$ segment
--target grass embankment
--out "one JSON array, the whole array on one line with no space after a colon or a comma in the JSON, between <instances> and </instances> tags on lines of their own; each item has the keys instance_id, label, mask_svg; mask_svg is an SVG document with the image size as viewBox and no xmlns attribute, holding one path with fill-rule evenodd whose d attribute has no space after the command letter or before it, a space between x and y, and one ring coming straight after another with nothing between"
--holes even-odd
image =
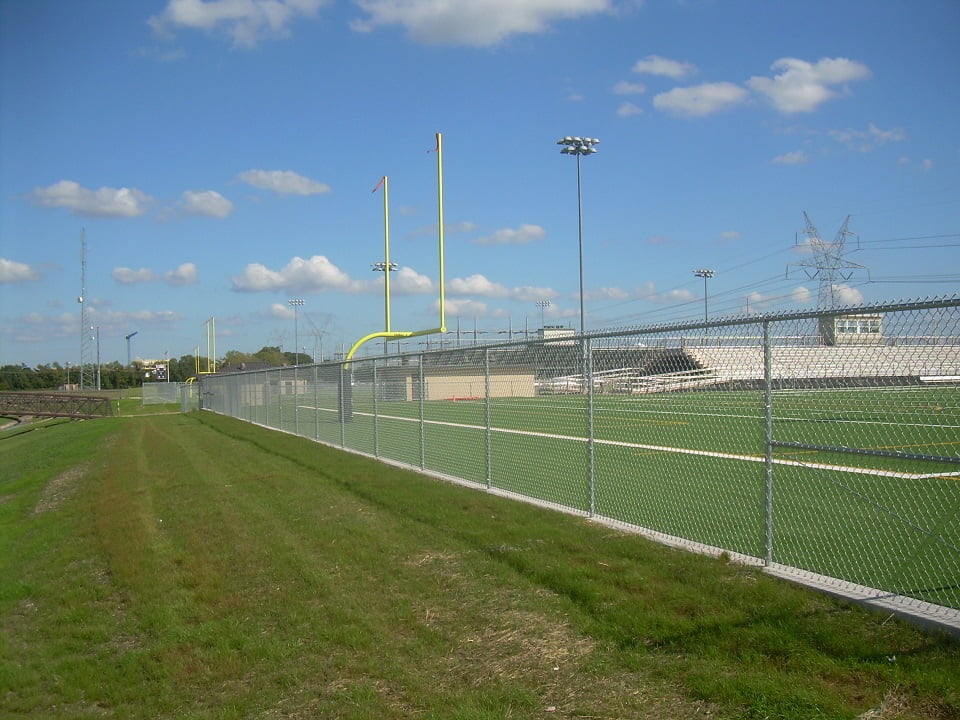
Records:
<instances>
[{"instance_id":1,"label":"grass embankment","mask_svg":"<svg viewBox=\"0 0 960 720\"><path fill-rule=\"evenodd\" d=\"M764 718L955 718L960 712L960 644L767 577L754 570L669 549L580 520L451 485L219 416L194 414L64 423L0 440L0 715L11 717L226 718L501 718L505 717L682 718L697 716Z\"/></svg>"}]
</instances>

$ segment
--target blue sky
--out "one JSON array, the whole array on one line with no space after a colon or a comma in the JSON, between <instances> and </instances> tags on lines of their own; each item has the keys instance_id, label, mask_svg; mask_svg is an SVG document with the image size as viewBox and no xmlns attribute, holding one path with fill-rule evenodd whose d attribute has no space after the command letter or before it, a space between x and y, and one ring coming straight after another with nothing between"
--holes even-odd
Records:
<instances>
[{"instance_id":1,"label":"blue sky","mask_svg":"<svg viewBox=\"0 0 960 720\"><path fill-rule=\"evenodd\" d=\"M850 214L846 259L861 266L835 292L845 304L955 294L960 282L960 4L953 0L805 0L161 0L113 1L0 0L0 364L80 361L80 240L87 236L87 321L100 329L102 359L125 362L130 332L133 357L156 358L206 352L207 319L216 318L217 352L294 346L293 298L301 298L299 345L327 355L384 326L383 275L370 269L384 255L382 176L389 176L392 330L421 330L438 325L436 132L443 133L447 329L486 333L539 328L541 307L547 323L580 326L576 159L559 153L558 138L571 135L599 138L598 153L581 160L587 330L697 319L703 314L703 283L692 270L715 269L708 283L710 316L816 307L820 281L807 275L804 211L829 243Z\"/></svg>"}]
</instances>

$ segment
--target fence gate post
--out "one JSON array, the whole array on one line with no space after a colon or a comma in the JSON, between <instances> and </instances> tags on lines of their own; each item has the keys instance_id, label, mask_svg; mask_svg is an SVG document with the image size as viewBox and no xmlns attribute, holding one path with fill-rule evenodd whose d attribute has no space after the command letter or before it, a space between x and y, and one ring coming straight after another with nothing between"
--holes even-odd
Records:
<instances>
[{"instance_id":1,"label":"fence gate post","mask_svg":"<svg viewBox=\"0 0 960 720\"><path fill-rule=\"evenodd\" d=\"M283 378L282 369L278 367L277 372L278 377L277 390L278 422L276 428L282 431L283 427Z\"/></svg>"},{"instance_id":2,"label":"fence gate post","mask_svg":"<svg viewBox=\"0 0 960 720\"><path fill-rule=\"evenodd\" d=\"M379 412L378 399L379 391L378 387L377 360L373 359L372 378L373 402L373 423L374 445L374 456L380 458L379 443L379 433L378 420Z\"/></svg>"},{"instance_id":3,"label":"fence gate post","mask_svg":"<svg viewBox=\"0 0 960 720\"><path fill-rule=\"evenodd\" d=\"M347 400L345 388L346 374L342 362L338 368L338 401L340 428L341 447L345 447L345 429L347 418ZM351 404L351 413L352 411L352 402Z\"/></svg>"},{"instance_id":4,"label":"fence gate post","mask_svg":"<svg viewBox=\"0 0 960 720\"><path fill-rule=\"evenodd\" d=\"M584 339L586 377L584 378L587 390L588 450L589 513L591 518L595 513L595 449L594 426L594 396L592 342L588 339Z\"/></svg>"},{"instance_id":5,"label":"fence gate post","mask_svg":"<svg viewBox=\"0 0 960 720\"><path fill-rule=\"evenodd\" d=\"M419 421L420 443L420 467L422 471L426 468L425 457L425 434L424 430L425 426L424 411L424 397L426 390L425 386L424 365L425 357L422 353L419 357Z\"/></svg>"},{"instance_id":6,"label":"fence gate post","mask_svg":"<svg viewBox=\"0 0 960 720\"><path fill-rule=\"evenodd\" d=\"M770 331L770 321L764 320L763 325L764 386L765 432L765 565L770 566L773 562L773 416L772 393L772 353Z\"/></svg>"},{"instance_id":7,"label":"fence gate post","mask_svg":"<svg viewBox=\"0 0 960 720\"><path fill-rule=\"evenodd\" d=\"M320 436L320 417L319 394L319 366L314 363L313 370L314 398L315 432L315 440L319 440Z\"/></svg>"},{"instance_id":8,"label":"fence gate post","mask_svg":"<svg viewBox=\"0 0 960 720\"><path fill-rule=\"evenodd\" d=\"M491 423L491 386L489 348L485 348L484 352L485 368L485 418L486 440L486 471L487 489L490 489L492 485L492 453L491 442L492 438Z\"/></svg>"}]
</instances>

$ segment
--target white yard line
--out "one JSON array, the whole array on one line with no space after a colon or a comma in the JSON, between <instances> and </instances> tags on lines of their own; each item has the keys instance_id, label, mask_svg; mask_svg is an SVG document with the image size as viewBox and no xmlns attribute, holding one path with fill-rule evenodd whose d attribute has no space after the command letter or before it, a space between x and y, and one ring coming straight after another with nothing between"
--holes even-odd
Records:
<instances>
[{"instance_id":1,"label":"white yard line","mask_svg":"<svg viewBox=\"0 0 960 720\"><path fill-rule=\"evenodd\" d=\"M812 463L786 459L773 459L772 463L777 465L842 472L852 474L916 480L953 477L960 477L960 471L943 473L910 473L869 468L821 463ZM595 443L599 445L722 459L756 463L764 463L766 458L756 455L748 455L619 441L596 439ZM500 428L491 428L491 432L505 434L543 438L576 442L587 442L588 438L559 434ZM424 420L424 424L444 426L481 431L487 431L485 426L437 420ZM380 415L378 419L384 419L420 423L420 418ZM374 417L372 413L353 411L358 416ZM308 406L300 406L311 410Z\"/></svg>"}]
</instances>

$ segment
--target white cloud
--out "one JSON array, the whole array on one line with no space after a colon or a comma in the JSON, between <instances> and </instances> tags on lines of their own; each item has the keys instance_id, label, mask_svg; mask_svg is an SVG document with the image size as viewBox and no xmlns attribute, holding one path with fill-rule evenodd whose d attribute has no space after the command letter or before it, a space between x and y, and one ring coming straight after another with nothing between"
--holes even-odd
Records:
<instances>
[{"instance_id":1,"label":"white cloud","mask_svg":"<svg viewBox=\"0 0 960 720\"><path fill-rule=\"evenodd\" d=\"M835 300L842 305L858 305L863 303L864 299L862 293L857 289L841 283L833 285L833 295Z\"/></svg>"},{"instance_id":2,"label":"white cloud","mask_svg":"<svg viewBox=\"0 0 960 720\"><path fill-rule=\"evenodd\" d=\"M773 77L752 77L748 83L751 89L766 97L780 113L789 114L814 111L824 102L846 91L846 84L869 77L871 71L861 63L844 58L825 58L813 63L793 58L783 58L774 62L770 68L778 73Z\"/></svg>"},{"instance_id":3,"label":"white cloud","mask_svg":"<svg viewBox=\"0 0 960 720\"><path fill-rule=\"evenodd\" d=\"M928 172L933 169L934 165L934 160L930 158L926 158L921 161L921 171Z\"/></svg>"},{"instance_id":4,"label":"white cloud","mask_svg":"<svg viewBox=\"0 0 960 720\"><path fill-rule=\"evenodd\" d=\"M476 223L472 221L462 221L455 223L444 223L444 230L445 234L461 234L475 231L477 227ZM436 224L433 225L421 226L407 233L406 236L409 239L416 239L437 236L437 226Z\"/></svg>"},{"instance_id":5,"label":"white cloud","mask_svg":"<svg viewBox=\"0 0 960 720\"><path fill-rule=\"evenodd\" d=\"M316 255L308 259L294 257L285 267L278 271L272 270L259 263L248 264L243 273L231 279L233 290L243 292L279 291L283 290L295 292L319 292L331 290L350 292L358 292L366 288L364 284L353 280L324 256Z\"/></svg>"},{"instance_id":6,"label":"white cloud","mask_svg":"<svg viewBox=\"0 0 960 720\"><path fill-rule=\"evenodd\" d=\"M477 229L476 223L472 221L462 221L455 223L445 223L444 228L445 233L452 234L472 232Z\"/></svg>"},{"instance_id":7,"label":"white cloud","mask_svg":"<svg viewBox=\"0 0 960 720\"><path fill-rule=\"evenodd\" d=\"M604 287L594 290L588 290L586 293L586 299L591 300L608 300L619 301L628 299L630 295L628 292L618 287L613 286L611 287Z\"/></svg>"},{"instance_id":8,"label":"white cloud","mask_svg":"<svg viewBox=\"0 0 960 720\"><path fill-rule=\"evenodd\" d=\"M426 276L418 273L410 267L401 267L391 279L391 292L408 295L417 294L428 294L433 292L434 288L433 282Z\"/></svg>"},{"instance_id":9,"label":"white cloud","mask_svg":"<svg viewBox=\"0 0 960 720\"><path fill-rule=\"evenodd\" d=\"M830 137L852 150L863 152L869 152L882 145L892 142L900 142L906 140L906 134L902 129L882 130L871 122L866 130L833 130L829 132Z\"/></svg>"},{"instance_id":10,"label":"white cloud","mask_svg":"<svg viewBox=\"0 0 960 720\"><path fill-rule=\"evenodd\" d=\"M463 317L484 316L487 312L487 305L483 302L470 299L457 300L453 299L445 299L445 311L447 322L447 326L448 334L451 330L455 333L455 329L456 325L455 320L451 325L450 318ZM461 335L466 335L470 332L461 327Z\"/></svg>"},{"instance_id":11,"label":"white cloud","mask_svg":"<svg viewBox=\"0 0 960 720\"><path fill-rule=\"evenodd\" d=\"M632 69L636 73L668 77L676 80L684 78L697 72L697 67L690 63L673 60L654 55L650 55L636 62Z\"/></svg>"},{"instance_id":12,"label":"white cloud","mask_svg":"<svg viewBox=\"0 0 960 720\"><path fill-rule=\"evenodd\" d=\"M458 295L478 295L488 297L502 298L509 296L509 291L505 286L492 282L483 275L479 274L475 274L466 278L455 278L449 281L448 286L448 290L451 294Z\"/></svg>"},{"instance_id":13,"label":"white cloud","mask_svg":"<svg viewBox=\"0 0 960 720\"><path fill-rule=\"evenodd\" d=\"M779 164L794 165L807 163L809 159L807 153L801 150L799 150L776 156L773 160L774 163Z\"/></svg>"},{"instance_id":14,"label":"white cloud","mask_svg":"<svg viewBox=\"0 0 960 720\"><path fill-rule=\"evenodd\" d=\"M181 198L181 206L186 213L220 218L226 218L232 213L234 206L232 202L214 190L201 190L199 191L185 191Z\"/></svg>"},{"instance_id":15,"label":"white cloud","mask_svg":"<svg viewBox=\"0 0 960 720\"><path fill-rule=\"evenodd\" d=\"M472 242L482 245L492 245L513 244L517 245L530 243L544 238L547 235L545 229L540 226L531 224L523 224L517 229L506 228L498 230L489 236L481 238L476 238Z\"/></svg>"},{"instance_id":16,"label":"white cloud","mask_svg":"<svg viewBox=\"0 0 960 720\"><path fill-rule=\"evenodd\" d=\"M607 11L613 6L610 0L475 0L356 0L356 4L368 15L364 18L355 20L349 24L354 31L369 32L379 27L398 25L405 28L410 37L419 42L434 45L466 45L478 47L494 45L513 35L546 32L554 21L578 18Z\"/></svg>"},{"instance_id":17,"label":"white cloud","mask_svg":"<svg viewBox=\"0 0 960 720\"><path fill-rule=\"evenodd\" d=\"M87 318L91 325L100 327L101 338L120 337L130 332L132 327L175 328L183 318L180 314L170 311L141 310L137 311L117 311L96 307L88 308ZM29 342L41 342L50 337L74 337L77 330L77 317L75 313L65 312L46 316L36 312L32 312L19 318L26 328L24 332L18 333L23 340ZM33 327L42 327L42 335L35 333Z\"/></svg>"},{"instance_id":18,"label":"white cloud","mask_svg":"<svg viewBox=\"0 0 960 720\"><path fill-rule=\"evenodd\" d=\"M559 293L551 288L545 288L530 286L520 286L510 289L510 295L511 299L521 302L535 302L539 300L552 300L559 297Z\"/></svg>"},{"instance_id":19,"label":"white cloud","mask_svg":"<svg viewBox=\"0 0 960 720\"><path fill-rule=\"evenodd\" d=\"M758 310L762 310L772 302L770 298L756 291L751 291L746 295L744 312L749 315L756 314Z\"/></svg>"},{"instance_id":20,"label":"white cloud","mask_svg":"<svg viewBox=\"0 0 960 720\"><path fill-rule=\"evenodd\" d=\"M32 281L40 279L40 274L35 270L26 264L0 257L0 284Z\"/></svg>"},{"instance_id":21,"label":"white cloud","mask_svg":"<svg viewBox=\"0 0 960 720\"><path fill-rule=\"evenodd\" d=\"M146 213L146 205L153 200L150 196L137 189L125 188L118 189L103 187L97 190L92 190L84 188L74 181L62 180L46 188L34 188L32 196L37 204L48 207L59 207L68 208L72 214L97 217L136 217Z\"/></svg>"},{"instance_id":22,"label":"white cloud","mask_svg":"<svg viewBox=\"0 0 960 720\"><path fill-rule=\"evenodd\" d=\"M613 88L613 93L621 95L642 94L646 91L646 86L641 83L632 83L624 81L619 81Z\"/></svg>"},{"instance_id":23,"label":"white cloud","mask_svg":"<svg viewBox=\"0 0 960 720\"><path fill-rule=\"evenodd\" d=\"M117 282L125 285L142 283L155 281L156 277L152 271L146 268L142 268L138 270L125 267L116 267L111 272L111 276Z\"/></svg>"},{"instance_id":24,"label":"white cloud","mask_svg":"<svg viewBox=\"0 0 960 720\"><path fill-rule=\"evenodd\" d=\"M636 288L635 292L637 297L643 299L656 303L663 304L670 304L686 302L697 299L698 296L689 290L683 289L675 289L664 292L657 292L654 282L649 281L643 286Z\"/></svg>"},{"instance_id":25,"label":"white cloud","mask_svg":"<svg viewBox=\"0 0 960 720\"><path fill-rule=\"evenodd\" d=\"M120 313L116 312L111 312L106 314L106 319L117 327L121 327L126 323L132 320L142 325L163 326L171 325L181 319L181 315L172 311L162 311L140 310L142 311L124 312Z\"/></svg>"},{"instance_id":26,"label":"white cloud","mask_svg":"<svg viewBox=\"0 0 960 720\"><path fill-rule=\"evenodd\" d=\"M329 185L306 177L292 171L252 169L239 174L239 179L243 182L260 189L270 190L282 194L301 195L305 196L329 193L331 189Z\"/></svg>"},{"instance_id":27,"label":"white cloud","mask_svg":"<svg viewBox=\"0 0 960 720\"><path fill-rule=\"evenodd\" d=\"M482 274L475 274L464 278L454 278L447 283L447 291L453 295L471 295L501 299L509 299L520 302L532 302L555 299L559 295L554 289L529 286L520 286L509 288L503 285L492 281Z\"/></svg>"},{"instance_id":28,"label":"white cloud","mask_svg":"<svg viewBox=\"0 0 960 720\"><path fill-rule=\"evenodd\" d=\"M618 108L616 112L617 116L622 117L627 117L644 114L644 110L632 102L623 102Z\"/></svg>"},{"instance_id":29,"label":"white cloud","mask_svg":"<svg viewBox=\"0 0 960 720\"><path fill-rule=\"evenodd\" d=\"M195 264L187 262L182 264L175 269L167 272L164 276L164 280L169 284L175 286L185 286L197 283L197 269Z\"/></svg>"},{"instance_id":30,"label":"white cloud","mask_svg":"<svg viewBox=\"0 0 960 720\"><path fill-rule=\"evenodd\" d=\"M708 83L696 86L677 88L654 96L654 106L659 110L680 116L693 117L705 116L734 106L741 103L748 97L748 92L743 88L728 81L718 83Z\"/></svg>"},{"instance_id":31,"label":"white cloud","mask_svg":"<svg viewBox=\"0 0 960 720\"><path fill-rule=\"evenodd\" d=\"M292 305L281 303L272 303L268 311L264 313L267 317L285 320L293 319L295 314Z\"/></svg>"},{"instance_id":32,"label":"white cloud","mask_svg":"<svg viewBox=\"0 0 960 720\"><path fill-rule=\"evenodd\" d=\"M164 35L169 34L176 28L186 28L211 32L222 30L232 37L235 47L253 47L264 37L278 37L288 34L288 26L295 19L301 16L311 17L330 0L169 0L168 4L160 14L151 17L148 22L157 33Z\"/></svg>"},{"instance_id":33,"label":"white cloud","mask_svg":"<svg viewBox=\"0 0 960 720\"><path fill-rule=\"evenodd\" d=\"M813 298L811 291L807 288L803 286L798 286L791 291L791 299L798 304L808 304Z\"/></svg>"}]
</instances>

